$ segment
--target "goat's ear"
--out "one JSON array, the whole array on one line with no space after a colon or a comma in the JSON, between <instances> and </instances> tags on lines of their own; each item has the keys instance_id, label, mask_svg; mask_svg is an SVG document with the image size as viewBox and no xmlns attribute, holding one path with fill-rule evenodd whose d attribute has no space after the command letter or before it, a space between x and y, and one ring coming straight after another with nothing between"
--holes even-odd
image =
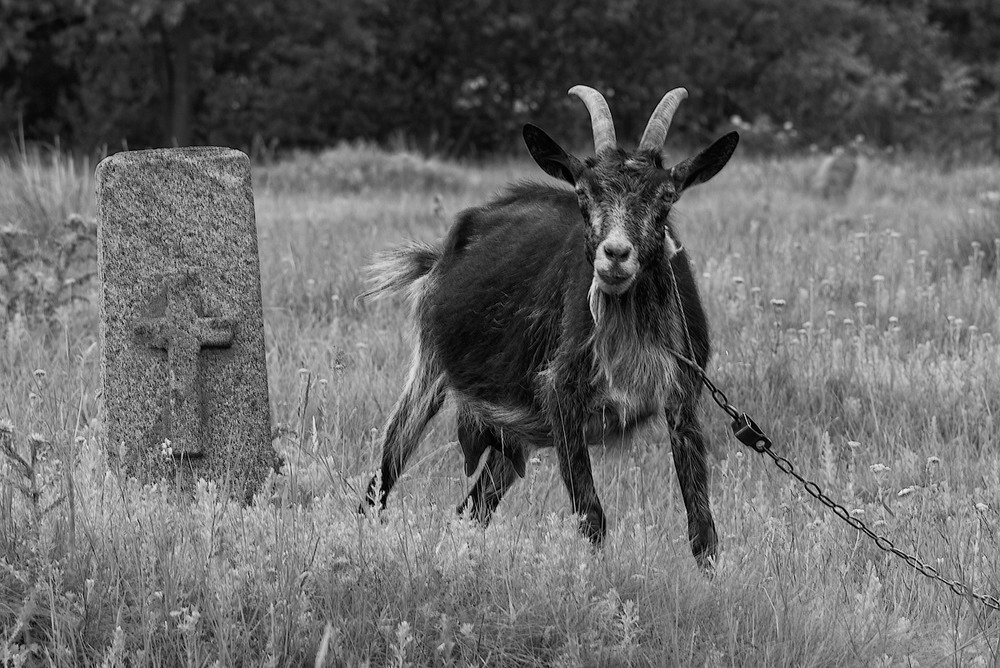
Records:
<instances>
[{"instance_id":1,"label":"goat's ear","mask_svg":"<svg viewBox=\"0 0 1000 668\"><path fill-rule=\"evenodd\" d=\"M561 147L542 130L536 126L527 123L523 129L523 138L530 154L536 162L545 172L554 177L575 186L577 177L581 174L584 168L580 160L564 151Z\"/></svg>"},{"instance_id":2,"label":"goat's ear","mask_svg":"<svg viewBox=\"0 0 1000 668\"><path fill-rule=\"evenodd\" d=\"M739 136L737 132L730 132L723 136L702 152L677 164L669 170L678 194L690 187L708 181L713 177L725 166L732 155L739 141Z\"/></svg>"}]
</instances>

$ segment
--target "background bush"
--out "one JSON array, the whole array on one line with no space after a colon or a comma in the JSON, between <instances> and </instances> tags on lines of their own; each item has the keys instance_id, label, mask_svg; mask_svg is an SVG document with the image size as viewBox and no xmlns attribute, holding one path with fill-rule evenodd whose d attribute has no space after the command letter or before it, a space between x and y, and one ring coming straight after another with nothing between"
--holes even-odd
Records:
<instances>
[{"instance_id":1,"label":"background bush","mask_svg":"<svg viewBox=\"0 0 1000 668\"><path fill-rule=\"evenodd\" d=\"M578 102L565 96L570 85L583 82L603 90L610 99L622 140L635 141L658 97L670 87L683 84L692 93L677 121L680 134L700 143L736 116L759 127L794 128L796 142L779 142L783 148L842 143L860 133L872 143L931 151L948 158L1000 153L1000 114L996 111L1000 78L1000 6L992 0L819 0L791 3L780 0L624 0L555 0L545 3L522 0L280 0L5 0L0 6L0 135L63 143L87 151L105 144L111 149L198 143L225 144L268 156L275 148L328 146L339 140L406 141L442 154L474 154L511 149L522 124L529 120L559 131L560 137L584 146L590 131Z\"/></svg>"}]
</instances>

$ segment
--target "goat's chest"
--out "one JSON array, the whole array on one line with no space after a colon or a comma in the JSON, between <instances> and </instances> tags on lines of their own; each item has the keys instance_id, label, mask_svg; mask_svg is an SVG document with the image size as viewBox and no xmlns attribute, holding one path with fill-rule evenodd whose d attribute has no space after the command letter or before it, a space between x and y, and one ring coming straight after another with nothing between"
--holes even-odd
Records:
<instances>
[{"instance_id":1,"label":"goat's chest","mask_svg":"<svg viewBox=\"0 0 1000 668\"><path fill-rule=\"evenodd\" d=\"M599 431L603 432L627 430L660 412L675 399L678 388L678 367L674 356L665 348L659 345L625 341L597 341L594 346L593 407L589 432Z\"/></svg>"}]
</instances>

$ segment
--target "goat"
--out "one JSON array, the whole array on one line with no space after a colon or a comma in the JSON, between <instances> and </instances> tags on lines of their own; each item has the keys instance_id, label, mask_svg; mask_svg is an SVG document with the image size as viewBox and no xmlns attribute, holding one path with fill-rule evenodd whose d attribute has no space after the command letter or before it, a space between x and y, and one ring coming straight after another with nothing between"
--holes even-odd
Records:
<instances>
[{"instance_id":1,"label":"goat","mask_svg":"<svg viewBox=\"0 0 1000 668\"><path fill-rule=\"evenodd\" d=\"M670 211L684 189L709 180L724 167L738 144L738 133L729 133L697 155L664 169L662 149L675 110L688 93L682 87L665 94L648 122L636 152L619 149L608 104L598 90L578 85L568 91L582 99L591 115L596 155L583 161L566 152L538 126L524 125L523 137L530 154L544 171L575 189L528 183L514 184L485 205L461 211L441 245L413 244L381 256L372 268L372 285L362 299L390 292L408 291L418 334L408 378L382 432L381 478L373 477L359 511L378 505L380 509L416 448L425 427L451 391L457 403L457 433L470 477L486 453L484 467L458 511L471 506L471 515L485 525L516 478L525 476L525 463L533 448L555 447L561 475L585 536L598 545L606 534L606 520L593 480L588 444L621 437L658 415L665 416L671 431L673 457L687 513L691 552L706 569L715 557L717 538L709 503L705 440L696 413L701 387L698 370L687 366L691 359L703 370L710 355L708 326L688 258L676 234Z\"/></svg>"}]
</instances>

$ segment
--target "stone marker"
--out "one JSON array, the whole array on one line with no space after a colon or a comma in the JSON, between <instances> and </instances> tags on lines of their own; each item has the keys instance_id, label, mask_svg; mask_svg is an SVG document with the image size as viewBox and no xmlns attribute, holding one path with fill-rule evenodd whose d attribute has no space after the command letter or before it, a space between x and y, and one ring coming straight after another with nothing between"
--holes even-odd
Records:
<instances>
[{"instance_id":1,"label":"stone marker","mask_svg":"<svg viewBox=\"0 0 1000 668\"><path fill-rule=\"evenodd\" d=\"M238 151L221 148L181 148L117 153L97 166L98 257L101 288L102 389L109 454L123 456L126 471L146 483L179 475L182 487L188 490L198 477L211 478L251 497L275 462L271 439L256 228L248 156Z\"/></svg>"}]
</instances>

